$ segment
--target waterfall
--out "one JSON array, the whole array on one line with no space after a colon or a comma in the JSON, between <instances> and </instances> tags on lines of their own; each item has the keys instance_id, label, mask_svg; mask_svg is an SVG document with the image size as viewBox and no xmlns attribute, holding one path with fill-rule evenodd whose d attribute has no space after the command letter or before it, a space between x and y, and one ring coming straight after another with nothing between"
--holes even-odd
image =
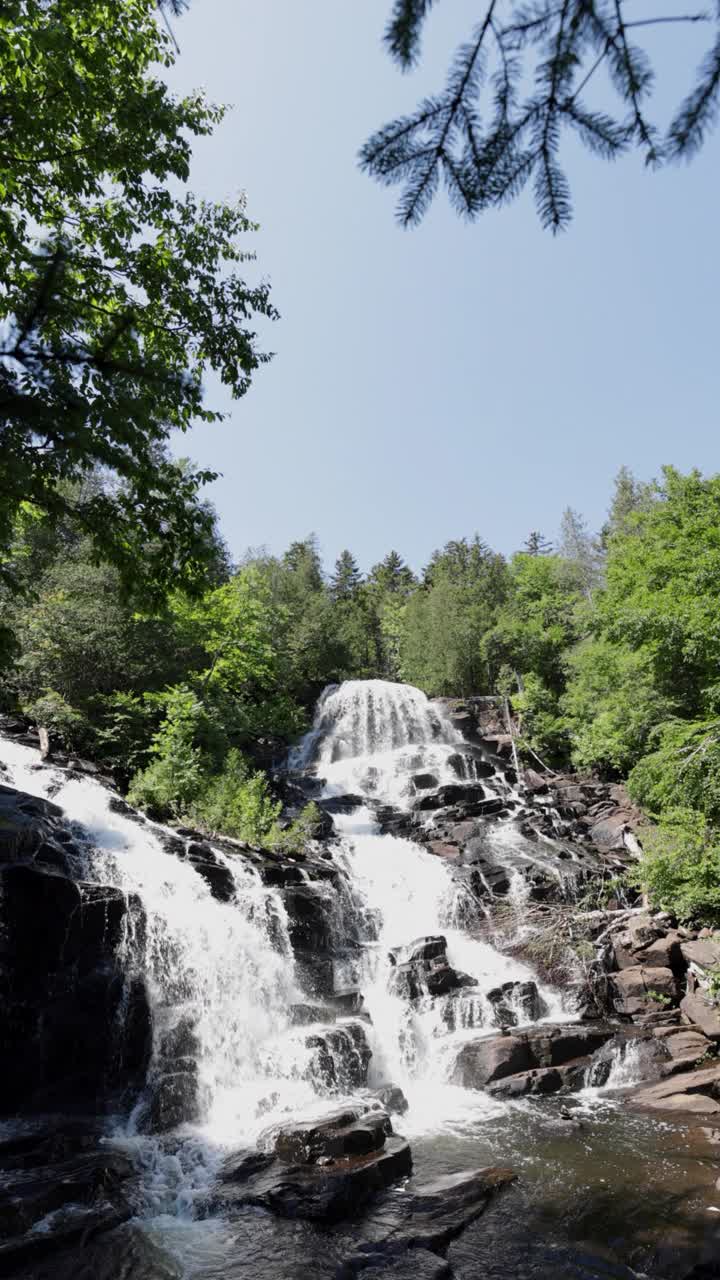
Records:
<instances>
[{"instance_id":1,"label":"waterfall","mask_svg":"<svg viewBox=\"0 0 720 1280\"><path fill-rule=\"evenodd\" d=\"M468 918L482 916L477 903L467 906L467 887L454 878L449 864L412 841L381 833L370 809L361 804L350 812L336 815L335 824L343 840L339 860L347 875L358 917L364 924L364 949L359 980L373 1028L373 1071L401 1086L411 1102L411 1123L442 1125L444 1107L457 1112L460 1092L447 1084L458 1047L465 1036L496 1027L486 993L508 982L526 982L536 977L527 966L504 955L464 927ZM414 687L378 681L351 681L327 691L319 704L314 726L290 760L293 768L310 767L324 780L324 795L350 794L407 809L413 797L412 774L432 777L438 785L458 781L457 756L468 745L443 712ZM412 1008L392 991L390 950L434 934L447 938L447 956L452 967L475 980L475 986L446 1000L415 1001ZM538 984L547 1021L567 1017L557 992ZM486 1098L475 1095L463 1098L464 1105L482 1109L490 1105ZM473 777L473 756L465 756L466 776ZM520 907L522 891L515 885L515 900Z\"/></svg>"},{"instance_id":2,"label":"waterfall","mask_svg":"<svg viewBox=\"0 0 720 1280\"><path fill-rule=\"evenodd\" d=\"M284 890L267 885L249 858L215 848L213 855L232 883L228 901L219 901L192 862L178 855L177 836L159 825L125 812L97 780L39 763L37 751L4 740L1 756L10 785L59 804L72 828L77 855L76 879L118 888L142 915L129 911L120 957L127 974L141 977L149 992L153 1029L153 1053L146 1092L116 1134L134 1149L145 1167L143 1215L191 1215L226 1151L253 1148L268 1125L337 1105L338 1099L392 1083L403 1087L411 1106L403 1131L430 1131L496 1112L505 1105L450 1084L455 1057L464 1039L500 1025L488 994L505 983L531 981L536 975L477 936L483 915L468 885L444 860L408 839L381 833L371 805L387 804L408 812L419 789L459 782L480 789L473 752L444 713L415 688L381 681L352 681L328 691L320 701L313 729L291 754L289 767L319 779L324 797L355 796L334 819L339 842L332 849L332 879L307 880L300 865L288 893L307 894L325 913L334 948L331 969L347 969L334 991L362 992L369 1023L344 1015L331 990L316 990L307 975L317 955L298 952ZM447 962L458 980L453 991L409 1000L397 986L405 948L420 938L447 947ZM167 1071L190 1058L198 1091L195 1108L167 1139L147 1121ZM543 1018L565 1017L558 994L538 983ZM513 900L522 909L522 887L516 882Z\"/></svg>"}]
</instances>

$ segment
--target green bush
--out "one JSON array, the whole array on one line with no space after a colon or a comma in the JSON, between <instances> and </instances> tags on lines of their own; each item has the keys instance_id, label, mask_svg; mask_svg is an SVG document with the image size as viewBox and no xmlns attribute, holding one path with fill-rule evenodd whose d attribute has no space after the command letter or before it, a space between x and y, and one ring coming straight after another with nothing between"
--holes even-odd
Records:
<instances>
[{"instance_id":1,"label":"green bush","mask_svg":"<svg viewBox=\"0 0 720 1280\"><path fill-rule=\"evenodd\" d=\"M654 905L673 912L679 919L712 924L720 920L720 832L708 826L704 815L688 808L676 808L668 811L656 827L648 828L643 832L643 857L636 873L637 882L649 896Z\"/></svg>"},{"instance_id":2,"label":"green bush","mask_svg":"<svg viewBox=\"0 0 720 1280\"><path fill-rule=\"evenodd\" d=\"M150 750L154 758L149 765L134 776L128 791L129 802L158 816L180 818L187 815L204 790L212 761L207 749L203 750L202 739L207 743L213 737L205 708L195 693L187 687L179 686L164 696L166 715L153 740Z\"/></svg>"},{"instance_id":3,"label":"green bush","mask_svg":"<svg viewBox=\"0 0 720 1280\"><path fill-rule=\"evenodd\" d=\"M521 716L521 739L549 765L561 765L567 761L569 745L566 722L560 714L557 695L549 689L540 676L530 673L523 677L523 690L511 698L513 710Z\"/></svg>"},{"instance_id":4,"label":"green bush","mask_svg":"<svg viewBox=\"0 0 720 1280\"><path fill-rule=\"evenodd\" d=\"M86 746L91 735L91 728L85 715L74 707L57 691L47 688L42 694L31 702L22 704L22 712L38 725L46 728L52 736L58 737L65 746L72 750L76 750Z\"/></svg>"},{"instance_id":5,"label":"green bush","mask_svg":"<svg viewBox=\"0 0 720 1280\"><path fill-rule=\"evenodd\" d=\"M655 688L650 660L644 652L635 652L604 639L590 639L578 646L568 659L568 686L560 705L567 723L571 744L573 762L579 769L595 769L607 776L620 776L632 767L644 753L653 729L673 714L673 704Z\"/></svg>"},{"instance_id":6,"label":"green bush","mask_svg":"<svg viewBox=\"0 0 720 1280\"><path fill-rule=\"evenodd\" d=\"M720 826L720 721L716 719L691 722L673 721L659 727L652 737L658 748L637 762L628 779L628 789L633 799L652 814L659 815L670 809L681 807L694 809L705 815L710 823Z\"/></svg>"}]
</instances>

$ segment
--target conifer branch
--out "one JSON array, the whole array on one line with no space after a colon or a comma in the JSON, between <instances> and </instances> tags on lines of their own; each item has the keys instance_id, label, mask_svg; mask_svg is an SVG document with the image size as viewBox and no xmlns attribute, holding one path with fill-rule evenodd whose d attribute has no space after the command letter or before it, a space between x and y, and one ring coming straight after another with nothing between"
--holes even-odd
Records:
<instances>
[{"instance_id":1,"label":"conifer branch","mask_svg":"<svg viewBox=\"0 0 720 1280\"><path fill-rule=\"evenodd\" d=\"M404 226L418 224L430 205L442 174L451 203L463 217L474 218L487 207L498 206L517 195L533 172L536 204L543 224L554 231L566 226L571 216L570 189L559 160L563 127L570 127L597 156L611 160L635 143L644 153L647 165L692 154L700 147L720 112L720 38L708 53L698 73L696 85L676 114L664 144L646 109L656 78L646 50L630 41L630 32L640 28L714 21L703 11L625 19L625 0L509 0L509 13L503 25L496 0L492 0L471 40L459 47L443 91L419 104L417 112L380 128L359 153L361 166L379 181L404 185L398 212ZM392 57L404 71L417 62L421 29L435 0L396 0L384 41ZM579 100L601 67L606 66L623 111L617 113L592 109ZM489 87L491 114L480 109Z\"/></svg>"}]
</instances>

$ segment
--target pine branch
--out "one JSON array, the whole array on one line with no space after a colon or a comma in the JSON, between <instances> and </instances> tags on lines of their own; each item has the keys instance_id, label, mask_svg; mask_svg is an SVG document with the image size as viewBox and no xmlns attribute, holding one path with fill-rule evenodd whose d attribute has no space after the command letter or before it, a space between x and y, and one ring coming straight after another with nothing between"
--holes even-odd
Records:
<instances>
[{"instance_id":1,"label":"pine branch","mask_svg":"<svg viewBox=\"0 0 720 1280\"><path fill-rule=\"evenodd\" d=\"M444 90L420 104L416 112L380 128L359 153L362 167L380 182L404 184L398 216L404 226L416 225L427 211L442 176L451 204L462 217L473 218L489 206L500 206L516 196L534 173L535 198L542 223L556 232L567 225L571 215L570 188L558 157L564 128L572 129L595 155L610 161L635 144L651 165L670 157L690 156L701 146L720 111L720 39L708 53L700 69L695 87L678 111L663 148L657 128L645 112L656 78L646 50L630 41L631 30L712 20L706 12L689 12L625 19L625 0L510 0L504 24L493 0L470 41L458 47ZM434 0L396 0L385 40L391 55L405 70L417 61L421 29ZM606 66L622 108L619 113L589 109L580 99L586 88L602 66ZM490 115L480 111L486 98L490 101Z\"/></svg>"},{"instance_id":2,"label":"pine branch","mask_svg":"<svg viewBox=\"0 0 720 1280\"><path fill-rule=\"evenodd\" d=\"M384 42L392 58L399 63L403 70L409 70L418 60L420 49L420 38L422 26L434 0L395 0L393 12L385 33Z\"/></svg>"},{"instance_id":3,"label":"pine branch","mask_svg":"<svg viewBox=\"0 0 720 1280\"><path fill-rule=\"evenodd\" d=\"M720 35L714 46L707 54L701 66L698 85L683 103L668 132L668 152L673 159L684 158L688 159L698 151L704 142L706 133L716 123L720 101Z\"/></svg>"}]
</instances>

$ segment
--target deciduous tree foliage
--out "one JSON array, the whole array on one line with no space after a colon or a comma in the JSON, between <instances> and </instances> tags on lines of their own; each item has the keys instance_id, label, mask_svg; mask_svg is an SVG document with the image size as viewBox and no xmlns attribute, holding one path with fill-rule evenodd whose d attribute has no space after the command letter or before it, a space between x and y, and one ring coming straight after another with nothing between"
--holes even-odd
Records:
<instances>
[{"instance_id":1,"label":"deciduous tree foliage","mask_svg":"<svg viewBox=\"0 0 720 1280\"><path fill-rule=\"evenodd\" d=\"M253 372L265 359L254 329L257 318L274 316L266 282L248 284L238 270L249 256L239 243L253 228L242 202L232 205L203 200L181 189L190 177L191 138L209 134L224 114L197 93L181 99L171 95L160 74L175 56L153 0L7 0L0 13L0 276L2 280L0 358L0 553L8 545L20 504L28 501L54 521L69 514L91 538L98 555L114 563L128 586L162 594L182 574L196 587L207 564L208 515L197 494L209 474L176 467L163 452L171 431L221 416L203 403L203 374L212 368L236 398L246 391ZM118 487L90 493L70 486L100 465L118 477Z\"/></svg>"}]
</instances>

